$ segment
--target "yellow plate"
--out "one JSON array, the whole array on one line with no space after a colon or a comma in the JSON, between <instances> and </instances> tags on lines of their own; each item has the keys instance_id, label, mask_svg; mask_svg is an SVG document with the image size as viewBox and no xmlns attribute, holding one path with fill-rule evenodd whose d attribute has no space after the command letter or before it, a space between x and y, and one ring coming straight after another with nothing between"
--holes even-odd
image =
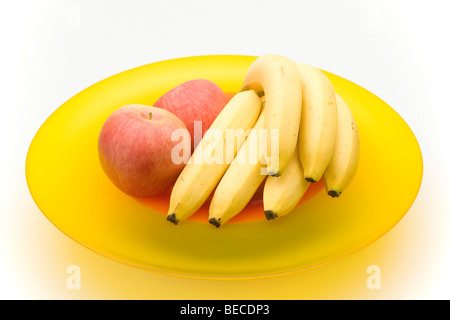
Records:
<instances>
[{"instance_id":1,"label":"yellow plate","mask_svg":"<svg viewBox=\"0 0 450 320\"><path fill-rule=\"evenodd\" d=\"M153 104L157 98L173 87L189 79L204 78L214 81L226 92L237 92L249 66L255 58L250 56L201 56L184 58L150 64L124 72L99 82L73 97L54 112L38 131L29 148L26 164L26 176L30 192L38 207L53 224L68 236L94 251L118 261L150 270L184 276L215 278L243 278L268 276L303 270L341 258L370 244L387 232L405 215L417 195L422 179L422 156L414 135L399 115L384 102L358 85L332 74L325 72L334 85L337 92L346 100L353 112L360 131L361 150L360 163L356 178L340 198L334 199L328 196L323 189L289 215L273 221L263 220L228 224L218 229L208 224L189 221L176 226L166 221L164 215L150 209L148 204L125 195L110 182L102 170L97 156L97 140L102 124L113 111L126 104Z\"/></svg>"}]
</instances>

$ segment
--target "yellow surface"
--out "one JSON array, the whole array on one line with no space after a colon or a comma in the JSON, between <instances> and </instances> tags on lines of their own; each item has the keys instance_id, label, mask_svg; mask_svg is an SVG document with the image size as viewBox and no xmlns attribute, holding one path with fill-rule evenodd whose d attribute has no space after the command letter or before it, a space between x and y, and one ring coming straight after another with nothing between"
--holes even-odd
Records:
<instances>
[{"instance_id":1,"label":"yellow surface","mask_svg":"<svg viewBox=\"0 0 450 320\"><path fill-rule=\"evenodd\" d=\"M154 271L191 277L228 278L264 277L303 270L335 260L363 248L379 238L394 226L406 213L416 197L422 178L422 159L419 147L413 133L397 113L381 100L366 90L340 77L327 73L336 90L349 105L353 112L360 131L361 145L360 165L355 179L339 199L331 199L323 190L288 216L272 221L259 221L226 225L219 229L207 224L190 221L175 226L167 222L164 215L154 212L138 201L125 195L111 183L101 169L97 153L97 140L102 124L113 111L125 104L153 104L156 99L175 85L194 78L205 78L215 82L226 92L237 92L249 66L256 57L244 56L202 56L165 61L140 67L117 75L102 81L78 94L64 104L45 122L36 135L29 149L26 165L26 176L31 195L40 209L52 223L68 236L96 252L121 262Z\"/></svg>"}]
</instances>

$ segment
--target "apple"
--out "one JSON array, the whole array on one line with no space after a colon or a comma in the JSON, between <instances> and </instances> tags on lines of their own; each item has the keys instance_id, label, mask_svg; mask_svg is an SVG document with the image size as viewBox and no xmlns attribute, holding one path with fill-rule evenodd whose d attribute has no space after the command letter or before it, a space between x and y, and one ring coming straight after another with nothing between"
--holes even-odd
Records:
<instances>
[{"instance_id":1,"label":"apple","mask_svg":"<svg viewBox=\"0 0 450 320\"><path fill-rule=\"evenodd\" d=\"M207 79L194 79L183 83L175 87L160 97L154 104L155 107L161 108L171 112L184 122L191 136L191 152L192 152L212 123L230 99L217 84ZM201 121L201 133L198 128L194 136L194 121Z\"/></svg>"},{"instance_id":2,"label":"apple","mask_svg":"<svg viewBox=\"0 0 450 320\"><path fill-rule=\"evenodd\" d=\"M169 111L151 106L139 105L126 105L113 112L105 121L100 132L98 142L98 152L101 165L108 178L121 190L128 195L141 198L149 197L163 193L172 187L186 162L182 161L173 161L172 154L177 145L180 150L180 143L185 145L185 150L190 151L190 138L184 123ZM181 141L172 138L173 132L179 129L187 135Z\"/></svg>"}]
</instances>

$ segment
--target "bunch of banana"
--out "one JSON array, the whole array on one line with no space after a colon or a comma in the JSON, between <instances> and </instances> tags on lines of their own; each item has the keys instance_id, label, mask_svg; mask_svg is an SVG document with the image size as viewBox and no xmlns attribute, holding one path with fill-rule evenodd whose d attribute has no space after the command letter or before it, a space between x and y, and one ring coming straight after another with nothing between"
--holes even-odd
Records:
<instances>
[{"instance_id":1,"label":"bunch of banana","mask_svg":"<svg viewBox=\"0 0 450 320\"><path fill-rule=\"evenodd\" d=\"M268 221L288 214L296 207L311 184L323 179L326 190L331 197L338 197L350 183L356 174L359 157L359 135L357 126L350 109L342 98L336 93L330 80L321 70L305 64L296 63L285 57L268 53L256 59L249 68L239 93L228 103L210 127L221 131L224 143L234 147L231 159L227 159L221 164L211 163L211 158L224 146L217 142L209 143L210 138L207 130L200 144L191 157L195 160L199 153L207 147L210 151L201 163L188 163L177 180L172 191L167 219L175 224L188 218L200 208L215 189L209 208L209 223L217 227L221 226L244 209L263 183L263 202L265 215ZM226 129L241 129L250 131L245 140L237 143L226 139L225 133ZM262 149L260 129L265 129L265 150ZM278 135L270 134L274 130ZM261 104L260 96L264 98Z\"/></svg>"}]
</instances>

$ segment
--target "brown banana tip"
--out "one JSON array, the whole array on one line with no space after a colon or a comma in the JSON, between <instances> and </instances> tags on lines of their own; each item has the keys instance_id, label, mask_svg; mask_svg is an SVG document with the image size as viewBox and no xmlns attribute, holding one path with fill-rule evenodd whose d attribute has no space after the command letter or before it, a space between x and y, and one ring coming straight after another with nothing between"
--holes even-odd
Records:
<instances>
[{"instance_id":1,"label":"brown banana tip","mask_svg":"<svg viewBox=\"0 0 450 320\"><path fill-rule=\"evenodd\" d=\"M176 219L176 217L175 213L173 213L167 216L167 220L171 222L176 225L177 225L179 221L180 220Z\"/></svg>"},{"instance_id":2,"label":"brown banana tip","mask_svg":"<svg viewBox=\"0 0 450 320\"><path fill-rule=\"evenodd\" d=\"M313 183L318 182L312 178L308 177L305 177L305 180L311 183Z\"/></svg>"},{"instance_id":3,"label":"brown banana tip","mask_svg":"<svg viewBox=\"0 0 450 320\"><path fill-rule=\"evenodd\" d=\"M328 195L334 198L339 197L341 193L342 192L333 191L335 190L330 190L328 193Z\"/></svg>"},{"instance_id":4,"label":"brown banana tip","mask_svg":"<svg viewBox=\"0 0 450 320\"><path fill-rule=\"evenodd\" d=\"M263 91L256 91L255 89L255 93L259 96L258 97L262 98L265 94L265 92Z\"/></svg>"},{"instance_id":5,"label":"brown banana tip","mask_svg":"<svg viewBox=\"0 0 450 320\"><path fill-rule=\"evenodd\" d=\"M279 177L282 175L280 173L276 172L269 172L268 175L274 177Z\"/></svg>"},{"instance_id":6,"label":"brown banana tip","mask_svg":"<svg viewBox=\"0 0 450 320\"><path fill-rule=\"evenodd\" d=\"M209 218L209 223L213 225L218 228L221 226L220 219L218 220L215 218L211 218L210 220Z\"/></svg>"},{"instance_id":7,"label":"brown banana tip","mask_svg":"<svg viewBox=\"0 0 450 320\"><path fill-rule=\"evenodd\" d=\"M266 217L267 220L272 220L278 217L278 215L274 212L270 210L265 210L264 213Z\"/></svg>"}]
</instances>

